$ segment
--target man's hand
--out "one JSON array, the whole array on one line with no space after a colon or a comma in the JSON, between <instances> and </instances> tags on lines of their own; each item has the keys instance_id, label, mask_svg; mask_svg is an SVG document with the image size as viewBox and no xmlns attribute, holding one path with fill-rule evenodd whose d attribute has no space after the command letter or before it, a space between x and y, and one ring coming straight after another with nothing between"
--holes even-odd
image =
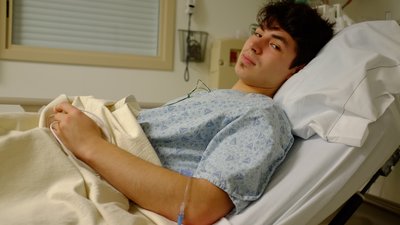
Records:
<instances>
[{"instance_id":1,"label":"man's hand","mask_svg":"<svg viewBox=\"0 0 400 225\"><path fill-rule=\"evenodd\" d=\"M54 114L49 117L48 120L58 138L63 142L63 144L79 158L83 156L85 149L91 149L85 146L91 146L92 143L98 141L102 139L101 130L94 121L77 108L71 105L70 103L65 102L59 104L55 106L53 110Z\"/></svg>"}]
</instances>

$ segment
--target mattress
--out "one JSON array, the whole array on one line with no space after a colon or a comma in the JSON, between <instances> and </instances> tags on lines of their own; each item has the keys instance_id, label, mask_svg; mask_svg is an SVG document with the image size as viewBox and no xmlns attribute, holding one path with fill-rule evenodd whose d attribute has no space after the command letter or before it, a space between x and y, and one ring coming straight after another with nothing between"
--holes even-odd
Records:
<instances>
[{"instance_id":1,"label":"mattress","mask_svg":"<svg viewBox=\"0 0 400 225\"><path fill-rule=\"evenodd\" d=\"M386 161L390 157L400 144L399 136L400 132L400 103L396 100L388 109L380 119L370 125L368 139L362 147L352 147L338 143L328 143L316 135L306 140L297 138L293 147L285 161L274 175L263 197L246 209L243 213L221 219L216 225L292 225L311 225L320 223L342 205L352 195L363 187L374 174Z\"/></svg>"}]
</instances>

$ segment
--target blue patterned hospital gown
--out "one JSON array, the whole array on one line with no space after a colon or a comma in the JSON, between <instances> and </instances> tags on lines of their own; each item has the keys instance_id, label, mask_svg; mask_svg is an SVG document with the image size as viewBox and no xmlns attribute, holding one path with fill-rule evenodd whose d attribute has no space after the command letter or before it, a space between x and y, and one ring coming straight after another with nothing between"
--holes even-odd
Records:
<instances>
[{"instance_id":1,"label":"blue patterned hospital gown","mask_svg":"<svg viewBox=\"0 0 400 225\"><path fill-rule=\"evenodd\" d=\"M229 195L235 206L233 213L239 213L253 201L258 199L262 194L272 174L285 157L293 142L290 125L284 112L274 104L272 99L260 94L248 94L233 90L216 90L209 92L198 92L189 98L176 103L153 109L143 110L139 115L138 120L158 155L164 167L180 172L187 171L194 177L206 179L223 190Z\"/></svg>"}]
</instances>

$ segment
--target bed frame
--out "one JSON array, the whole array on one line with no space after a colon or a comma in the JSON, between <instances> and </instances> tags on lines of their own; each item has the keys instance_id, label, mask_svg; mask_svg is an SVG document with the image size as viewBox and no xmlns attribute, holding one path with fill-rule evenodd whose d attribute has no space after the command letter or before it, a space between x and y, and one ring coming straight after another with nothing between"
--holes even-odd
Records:
<instances>
[{"instance_id":1,"label":"bed frame","mask_svg":"<svg viewBox=\"0 0 400 225\"><path fill-rule=\"evenodd\" d=\"M329 223L329 225L345 225L346 223L361 205L367 198L371 198L367 193L367 192L375 181L381 176L387 177L392 171L394 167L400 159L400 145L393 154L386 162L374 175L364 187L362 190L356 193L350 198L346 201L337 213ZM388 208L387 206L383 208ZM399 213L398 211L394 213Z\"/></svg>"}]
</instances>

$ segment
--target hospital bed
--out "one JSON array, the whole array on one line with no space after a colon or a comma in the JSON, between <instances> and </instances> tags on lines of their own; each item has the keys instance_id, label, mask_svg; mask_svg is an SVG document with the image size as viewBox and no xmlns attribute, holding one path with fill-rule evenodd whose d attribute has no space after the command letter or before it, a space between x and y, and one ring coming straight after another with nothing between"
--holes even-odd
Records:
<instances>
[{"instance_id":1,"label":"hospital bed","mask_svg":"<svg viewBox=\"0 0 400 225\"><path fill-rule=\"evenodd\" d=\"M320 225L324 220L331 224L343 224L353 212L347 209L356 209L361 199L353 196L363 195L378 174L386 174L399 158L400 132L400 29L395 21L373 21L351 25L340 32L327 45L314 60L301 71L286 82L273 99L282 106L291 121L296 138L294 145L284 162L275 173L263 196L251 205L241 214L224 217L215 224L221 225ZM46 99L31 99L23 98L21 103L18 98L0 98L0 104L24 104L28 109L49 103ZM357 204L349 207L343 206L349 199ZM145 103L144 107L154 107L158 105ZM333 219L326 220L330 215L340 215ZM340 212L341 207L344 211Z\"/></svg>"}]
</instances>

